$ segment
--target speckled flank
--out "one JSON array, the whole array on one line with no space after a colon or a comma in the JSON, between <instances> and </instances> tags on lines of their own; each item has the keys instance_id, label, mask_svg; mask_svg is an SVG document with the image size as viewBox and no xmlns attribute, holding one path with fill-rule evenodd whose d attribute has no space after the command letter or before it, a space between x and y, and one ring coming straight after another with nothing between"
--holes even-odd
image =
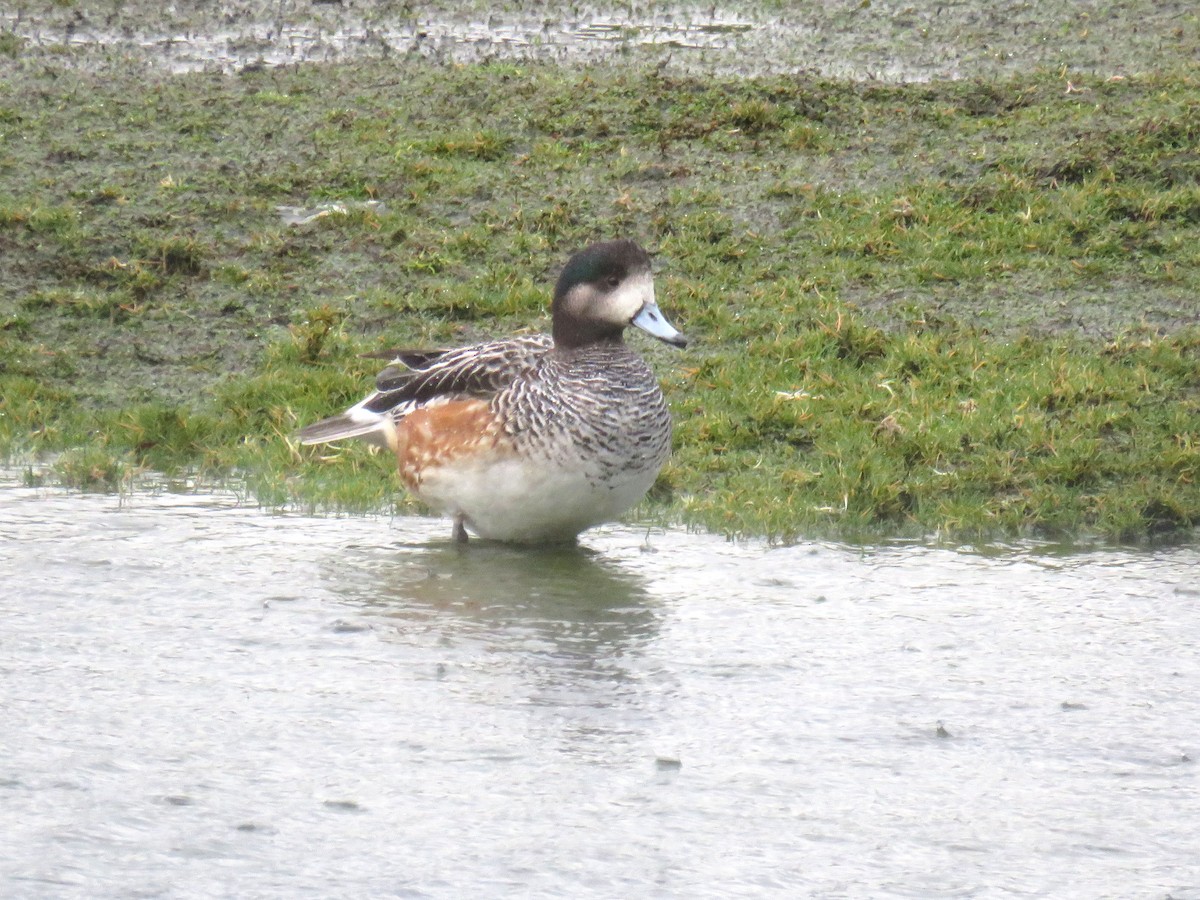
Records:
<instances>
[{"instance_id":1,"label":"speckled flank","mask_svg":"<svg viewBox=\"0 0 1200 900\"><path fill-rule=\"evenodd\" d=\"M506 430L522 454L561 466L578 466L593 484L611 483L647 472L657 472L670 452L671 417L652 372L641 358L622 344L603 344L568 353L549 352L532 374L496 400L496 408L506 424Z\"/></svg>"}]
</instances>

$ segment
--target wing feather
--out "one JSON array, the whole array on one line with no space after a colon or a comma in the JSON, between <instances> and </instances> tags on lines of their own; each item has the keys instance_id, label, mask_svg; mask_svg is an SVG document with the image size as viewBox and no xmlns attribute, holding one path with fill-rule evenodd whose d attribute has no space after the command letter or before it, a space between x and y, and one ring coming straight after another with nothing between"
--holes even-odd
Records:
<instances>
[{"instance_id":1,"label":"wing feather","mask_svg":"<svg viewBox=\"0 0 1200 900\"><path fill-rule=\"evenodd\" d=\"M296 434L302 444L318 444L349 438L357 438L385 447L394 447L397 423L415 409L459 399L489 399L536 366L554 344L548 335L532 334L510 339L445 350L401 350L390 354L391 362L376 376L374 392L347 411L303 428Z\"/></svg>"},{"instance_id":2,"label":"wing feather","mask_svg":"<svg viewBox=\"0 0 1200 900\"><path fill-rule=\"evenodd\" d=\"M460 348L432 351L398 351L391 363L375 378L376 393L363 404L366 409L381 413L406 402L422 404L438 398L489 398L510 385L517 378L535 366L540 358L553 346L548 335L536 334Z\"/></svg>"}]
</instances>

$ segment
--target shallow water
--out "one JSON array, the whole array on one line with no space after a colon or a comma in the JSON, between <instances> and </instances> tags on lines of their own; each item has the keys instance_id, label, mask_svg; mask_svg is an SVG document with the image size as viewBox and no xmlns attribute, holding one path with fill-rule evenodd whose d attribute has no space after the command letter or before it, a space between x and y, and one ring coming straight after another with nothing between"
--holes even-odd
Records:
<instances>
[{"instance_id":1,"label":"shallow water","mask_svg":"<svg viewBox=\"0 0 1200 900\"><path fill-rule=\"evenodd\" d=\"M0 895L8 897L590 896L719 897L1200 896L1200 805L1195 760L1200 750L1200 549L1053 554L1032 546L985 554L909 545L863 551L819 543L780 548L683 533L616 527L589 534L580 550L519 551L479 544L455 547L441 519L321 518L263 512L229 494L140 492L125 498L21 487L0 483L0 806Z\"/></svg>"},{"instance_id":2,"label":"shallow water","mask_svg":"<svg viewBox=\"0 0 1200 900\"><path fill-rule=\"evenodd\" d=\"M1128 0L1120 4L1079 3L1075 0L1047 0L1006 4L917 0L804 4L756 3L555 3L542 5L490 3L303 3L292 0L228 0L220 4L126 1L93 7L61 2L0 9L0 26L24 40L19 55L56 64L101 65L114 59L136 59L173 72L223 70L411 56L462 64L494 60L581 63L652 64L666 71L694 74L755 75L803 72L841 78L895 81L1011 76L1042 67L1118 77L1190 63L1195 53L1194 4L1185 0Z\"/></svg>"}]
</instances>

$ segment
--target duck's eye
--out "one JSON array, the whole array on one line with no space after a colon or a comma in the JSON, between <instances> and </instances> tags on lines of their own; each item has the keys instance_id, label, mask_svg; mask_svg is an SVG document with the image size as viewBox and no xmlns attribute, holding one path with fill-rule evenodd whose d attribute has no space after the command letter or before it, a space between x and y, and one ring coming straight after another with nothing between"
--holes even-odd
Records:
<instances>
[{"instance_id":1,"label":"duck's eye","mask_svg":"<svg viewBox=\"0 0 1200 900\"><path fill-rule=\"evenodd\" d=\"M607 277L606 282L608 286L612 288L616 288L620 283L620 278L614 275Z\"/></svg>"}]
</instances>

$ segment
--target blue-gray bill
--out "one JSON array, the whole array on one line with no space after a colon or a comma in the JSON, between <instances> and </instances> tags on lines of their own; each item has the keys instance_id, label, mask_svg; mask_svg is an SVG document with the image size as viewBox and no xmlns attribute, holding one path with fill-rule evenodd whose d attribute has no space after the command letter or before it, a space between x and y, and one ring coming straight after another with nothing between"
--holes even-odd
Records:
<instances>
[{"instance_id":1,"label":"blue-gray bill","mask_svg":"<svg viewBox=\"0 0 1200 900\"><path fill-rule=\"evenodd\" d=\"M677 347L685 347L688 339L670 324L654 301L648 301L631 321L631 324L639 328L652 336Z\"/></svg>"}]
</instances>

